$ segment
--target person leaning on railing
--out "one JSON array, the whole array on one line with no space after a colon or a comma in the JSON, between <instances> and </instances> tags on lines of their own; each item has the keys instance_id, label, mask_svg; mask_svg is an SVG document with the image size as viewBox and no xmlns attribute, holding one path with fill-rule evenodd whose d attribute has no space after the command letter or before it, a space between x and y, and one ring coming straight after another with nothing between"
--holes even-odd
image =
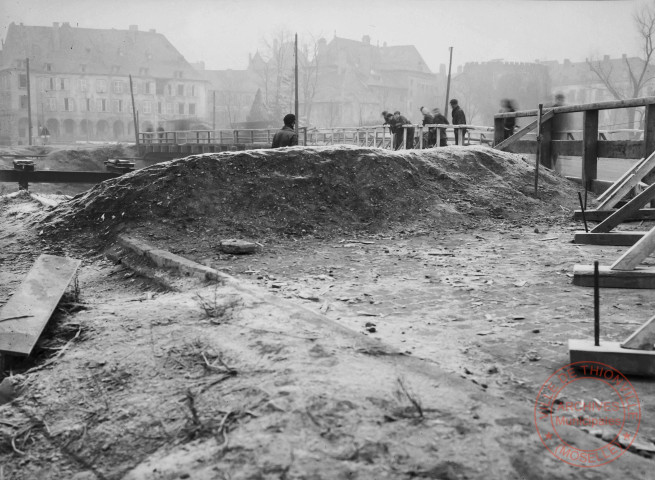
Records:
<instances>
[{"instance_id":1,"label":"person leaning on railing","mask_svg":"<svg viewBox=\"0 0 655 480\"><path fill-rule=\"evenodd\" d=\"M290 113L283 117L284 127L277 132L276 133L273 139L272 148L278 148L298 145L298 138L294 128L295 122L296 120L295 115Z\"/></svg>"},{"instance_id":2,"label":"person leaning on railing","mask_svg":"<svg viewBox=\"0 0 655 480\"><path fill-rule=\"evenodd\" d=\"M428 135L424 134L425 141L424 144L424 148L430 148L435 146L436 142L436 127L429 127L427 134ZM430 113L428 109L422 106L420 110L423 115L423 126L435 124L434 117Z\"/></svg>"},{"instance_id":3,"label":"person leaning on railing","mask_svg":"<svg viewBox=\"0 0 655 480\"><path fill-rule=\"evenodd\" d=\"M405 128L402 128L403 125L411 125L408 119L402 115L401 115L400 111L395 111L393 117L395 121L397 129L397 133L395 137L394 148L396 150L400 149L403 145L403 141L406 135L407 142L404 148L413 148L414 140L414 136L415 130L413 126L409 126Z\"/></svg>"},{"instance_id":4,"label":"person leaning on railing","mask_svg":"<svg viewBox=\"0 0 655 480\"><path fill-rule=\"evenodd\" d=\"M439 108L433 108L432 113L433 119L435 124L440 125L449 125L449 122L445 116L441 113ZM448 146L447 137L447 133L445 128L436 128L439 132L439 146L443 147Z\"/></svg>"}]
</instances>

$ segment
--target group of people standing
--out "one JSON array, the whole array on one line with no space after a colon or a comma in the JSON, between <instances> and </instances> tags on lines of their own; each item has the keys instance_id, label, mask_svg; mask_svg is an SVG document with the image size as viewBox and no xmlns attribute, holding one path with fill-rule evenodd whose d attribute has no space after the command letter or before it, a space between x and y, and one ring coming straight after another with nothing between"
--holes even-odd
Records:
<instances>
[{"instance_id":1,"label":"group of people standing","mask_svg":"<svg viewBox=\"0 0 655 480\"><path fill-rule=\"evenodd\" d=\"M411 124L411 122L398 111L391 113L387 111L383 111L382 116L384 120L384 124L388 125L393 136L393 148L396 150L402 147L405 141L405 148L414 148L415 129ZM428 131L425 135L423 144L424 148L431 148L437 146L448 146L446 128L428 127ZM450 125L448 119L441 113L439 108L434 108L430 111L428 108L421 106L420 110L423 116L423 126L432 125ZM452 99L450 103L452 110L452 125L466 125L466 118L464 112L458 104L458 100ZM463 140L466 131L464 128L454 128L455 144L460 145L460 135Z\"/></svg>"}]
</instances>

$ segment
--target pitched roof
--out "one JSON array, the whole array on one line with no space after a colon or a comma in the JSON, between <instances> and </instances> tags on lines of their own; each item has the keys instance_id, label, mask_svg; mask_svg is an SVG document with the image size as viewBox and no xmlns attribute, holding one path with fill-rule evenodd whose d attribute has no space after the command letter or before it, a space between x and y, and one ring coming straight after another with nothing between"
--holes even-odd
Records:
<instances>
[{"instance_id":1,"label":"pitched roof","mask_svg":"<svg viewBox=\"0 0 655 480\"><path fill-rule=\"evenodd\" d=\"M17 25L13 22L9 27L2 54L1 67L6 68L15 67L15 60L30 59L30 68L35 71L45 71L46 63L51 65L51 73L81 73L81 65L85 66L84 71L88 74L106 74L139 75L142 67L148 69L148 76L159 78L172 78L178 76L175 72L182 72L182 78L197 79L201 77L165 36L152 30L148 32L138 31L135 26L127 30L77 28L65 23L61 26L55 24L51 27Z\"/></svg>"}]
</instances>

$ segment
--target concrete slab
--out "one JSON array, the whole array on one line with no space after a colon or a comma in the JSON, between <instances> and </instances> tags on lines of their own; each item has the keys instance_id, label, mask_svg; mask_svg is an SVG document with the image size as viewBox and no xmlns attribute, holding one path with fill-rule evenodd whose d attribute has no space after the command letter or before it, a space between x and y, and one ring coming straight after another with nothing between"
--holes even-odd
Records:
<instances>
[{"instance_id":1,"label":"concrete slab","mask_svg":"<svg viewBox=\"0 0 655 480\"><path fill-rule=\"evenodd\" d=\"M604 233L600 233L577 231L574 235L574 243L578 244L599 245L624 246L631 246L638 242L647 232L645 231L625 231Z\"/></svg>"},{"instance_id":2,"label":"concrete slab","mask_svg":"<svg viewBox=\"0 0 655 480\"><path fill-rule=\"evenodd\" d=\"M593 340L579 339L569 339L569 351L571 363L580 362L601 362L614 368L625 375L648 376L655 376L655 351L649 351L625 349L620 346L620 342L601 341L599 346L594 346Z\"/></svg>"},{"instance_id":3,"label":"concrete slab","mask_svg":"<svg viewBox=\"0 0 655 480\"><path fill-rule=\"evenodd\" d=\"M642 266L638 267L633 270L613 270L608 266L599 266L599 284L600 288L621 288L644 289L655 289L655 267L646 267ZM594 287L594 269L593 265L584 265L576 264L574 268L573 284L579 286Z\"/></svg>"}]
</instances>

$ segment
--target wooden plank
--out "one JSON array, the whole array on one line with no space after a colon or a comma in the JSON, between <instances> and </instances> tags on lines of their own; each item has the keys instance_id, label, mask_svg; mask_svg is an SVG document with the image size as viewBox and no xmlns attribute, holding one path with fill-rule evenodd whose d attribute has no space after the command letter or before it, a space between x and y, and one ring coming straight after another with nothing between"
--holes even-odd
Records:
<instances>
[{"instance_id":1,"label":"wooden plank","mask_svg":"<svg viewBox=\"0 0 655 480\"><path fill-rule=\"evenodd\" d=\"M614 246L631 246L638 242L647 232L643 231L626 231L606 233L596 233L580 231L574 233L574 243L579 244Z\"/></svg>"},{"instance_id":2,"label":"wooden plank","mask_svg":"<svg viewBox=\"0 0 655 480\"><path fill-rule=\"evenodd\" d=\"M599 284L600 288L620 288L643 289L655 289L655 268L642 266L634 270L613 270L608 266L599 266ZM578 265L574 265L574 271L573 284L579 286L594 287L594 269L593 265Z\"/></svg>"},{"instance_id":3,"label":"wooden plank","mask_svg":"<svg viewBox=\"0 0 655 480\"><path fill-rule=\"evenodd\" d=\"M500 143L494 147L494 149L503 150L514 143L520 139L528 133L538 127L539 120L535 120L515 133L510 137ZM542 123L543 122L552 118L553 114L552 110L548 110L541 118Z\"/></svg>"},{"instance_id":4,"label":"wooden plank","mask_svg":"<svg viewBox=\"0 0 655 480\"><path fill-rule=\"evenodd\" d=\"M115 178L123 174L114 172L76 171L57 171L39 170L31 172L25 172L13 170L0 170L0 182L16 182L25 177L29 183L98 183L108 179Z\"/></svg>"},{"instance_id":5,"label":"wooden plank","mask_svg":"<svg viewBox=\"0 0 655 480\"><path fill-rule=\"evenodd\" d=\"M583 184L587 190L591 189L591 182L597 178L597 167L598 153L597 148L598 140L599 110L584 111L583 130L582 170Z\"/></svg>"},{"instance_id":6,"label":"wooden plank","mask_svg":"<svg viewBox=\"0 0 655 480\"><path fill-rule=\"evenodd\" d=\"M632 166L603 193L597 197L597 202L601 202L611 194L615 192L646 160L646 158L642 158L642 159Z\"/></svg>"},{"instance_id":7,"label":"wooden plank","mask_svg":"<svg viewBox=\"0 0 655 480\"><path fill-rule=\"evenodd\" d=\"M648 320L624 341L621 345L622 348L631 349L651 351L655 350L655 315Z\"/></svg>"},{"instance_id":8,"label":"wooden plank","mask_svg":"<svg viewBox=\"0 0 655 480\"><path fill-rule=\"evenodd\" d=\"M597 102L593 103L561 106L552 108L555 114L564 113L582 112L587 111L612 109L636 107L655 104L655 97L642 97L616 101ZM499 113L495 114L493 118L523 117L538 116L538 109L513 112Z\"/></svg>"},{"instance_id":9,"label":"wooden plank","mask_svg":"<svg viewBox=\"0 0 655 480\"><path fill-rule=\"evenodd\" d=\"M655 248L655 226L635 244L629 249L617 260L609 267L613 270L634 270L636 266L643 262L643 260L651 254Z\"/></svg>"},{"instance_id":10,"label":"wooden plank","mask_svg":"<svg viewBox=\"0 0 655 480\"><path fill-rule=\"evenodd\" d=\"M80 265L82 261L71 258L44 254L39 256L18 289L0 311L0 353L16 355L29 355L57 305Z\"/></svg>"},{"instance_id":11,"label":"wooden plank","mask_svg":"<svg viewBox=\"0 0 655 480\"><path fill-rule=\"evenodd\" d=\"M608 209L613 207L620 201L655 167L655 153L653 153L643 162L639 166L628 178L623 181L622 185L617 188L614 192L597 205L597 209L600 210Z\"/></svg>"},{"instance_id":12,"label":"wooden plank","mask_svg":"<svg viewBox=\"0 0 655 480\"><path fill-rule=\"evenodd\" d=\"M655 352L649 351L625 349L618 342L606 341L602 341L599 346L595 346L593 340L569 339L569 348L570 362L578 367L583 366L578 362L598 362L612 367L619 371L624 375L655 376Z\"/></svg>"},{"instance_id":13,"label":"wooden plank","mask_svg":"<svg viewBox=\"0 0 655 480\"><path fill-rule=\"evenodd\" d=\"M645 190L631 200L591 230L594 233L607 233L627 219L635 215L638 211L655 197L655 184L653 184L648 186Z\"/></svg>"},{"instance_id":14,"label":"wooden plank","mask_svg":"<svg viewBox=\"0 0 655 480\"><path fill-rule=\"evenodd\" d=\"M585 210L585 216L587 221L599 222L602 221L617 211L615 210ZM651 208L642 208L632 216L623 220L624 222L631 221L655 220L655 209ZM574 210L574 220L582 220L582 214L580 210Z\"/></svg>"}]
</instances>

